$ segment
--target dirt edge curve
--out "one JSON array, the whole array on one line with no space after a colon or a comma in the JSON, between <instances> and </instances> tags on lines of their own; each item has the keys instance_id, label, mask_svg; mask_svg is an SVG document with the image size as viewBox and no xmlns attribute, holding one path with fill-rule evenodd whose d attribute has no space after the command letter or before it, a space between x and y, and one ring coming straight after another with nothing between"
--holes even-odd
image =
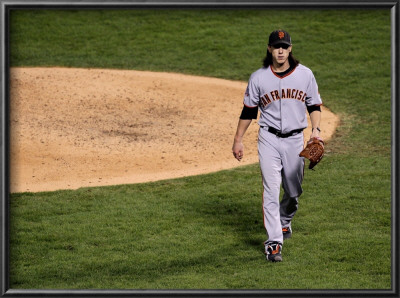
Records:
<instances>
[{"instance_id":1,"label":"dirt edge curve","mask_svg":"<svg viewBox=\"0 0 400 298\"><path fill-rule=\"evenodd\" d=\"M257 124L254 120L245 137L245 158L240 164L232 157L231 146L242 104L243 94L247 83L214 78L169 73L123 70L60 68L23 68L17 67L10 70L10 192L31 192L76 189L81 187L139 183L208 173L257 162ZM322 136L327 142L333 136L340 119L326 108L322 107ZM310 134L309 127L305 132L306 139Z\"/></svg>"}]
</instances>

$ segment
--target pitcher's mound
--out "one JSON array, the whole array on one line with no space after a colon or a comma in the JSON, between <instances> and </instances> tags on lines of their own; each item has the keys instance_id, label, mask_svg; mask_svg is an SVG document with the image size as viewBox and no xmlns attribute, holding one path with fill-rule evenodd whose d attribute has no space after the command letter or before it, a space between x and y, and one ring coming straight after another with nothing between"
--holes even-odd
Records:
<instances>
[{"instance_id":1,"label":"pitcher's mound","mask_svg":"<svg viewBox=\"0 0 400 298\"><path fill-rule=\"evenodd\" d=\"M80 187L136 183L201 174L257 162L257 134L258 126L254 120L245 137L245 158L240 163L234 159L231 150L233 139L242 105L243 96L247 83L220 79L169 73L95 69L50 68L11 68L10 101L10 192L45 191L64 189L75 189ZM333 135L339 119L323 106L322 136L326 141Z\"/></svg>"}]
</instances>

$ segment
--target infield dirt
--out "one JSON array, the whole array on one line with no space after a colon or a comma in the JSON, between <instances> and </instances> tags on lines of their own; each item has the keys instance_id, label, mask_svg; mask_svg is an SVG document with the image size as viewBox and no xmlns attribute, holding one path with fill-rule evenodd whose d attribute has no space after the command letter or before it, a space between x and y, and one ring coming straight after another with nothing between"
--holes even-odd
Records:
<instances>
[{"instance_id":1,"label":"infield dirt","mask_svg":"<svg viewBox=\"0 0 400 298\"><path fill-rule=\"evenodd\" d=\"M257 149L258 124L254 120L245 137L245 157L240 163L234 159L231 151L232 143L242 105L243 96L247 83L213 78L170 73L159 73L143 71L63 68L11 68L10 85L9 142L10 154L10 192L33 192L63 189L76 189L82 187L137 183L202 174L258 162ZM332 137L339 122L338 117L322 106L322 136L326 142ZM306 140L310 134L310 127L305 132Z\"/></svg>"}]
</instances>

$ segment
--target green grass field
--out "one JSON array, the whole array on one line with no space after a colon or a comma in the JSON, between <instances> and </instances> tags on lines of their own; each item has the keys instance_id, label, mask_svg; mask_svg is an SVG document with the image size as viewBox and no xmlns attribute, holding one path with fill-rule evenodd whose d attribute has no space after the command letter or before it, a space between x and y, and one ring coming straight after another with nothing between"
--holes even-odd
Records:
<instances>
[{"instance_id":1,"label":"green grass field","mask_svg":"<svg viewBox=\"0 0 400 298\"><path fill-rule=\"evenodd\" d=\"M390 10L312 10L134 9L130 10L97 10L63 11L56 10L12 11L11 16L10 54L12 66L51 66L111 68L177 72L246 81L251 73L262 65L269 33L276 28L283 28L291 33L294 45L293 54L314 71L325 106L341 117L341 124L334 137L327 145L327 154L315 171L306 171L299 210L293 222L294 236L285 242L283 250L284 261L276 264L266 262L263 255L264 228L262 222L261 178L258 164L200 176L142 184L87 188L75 190L35 193L16 193L10 195L10 286L14 289L346 289L391 289L391 129Z\"/></svg>"}]
</instances>

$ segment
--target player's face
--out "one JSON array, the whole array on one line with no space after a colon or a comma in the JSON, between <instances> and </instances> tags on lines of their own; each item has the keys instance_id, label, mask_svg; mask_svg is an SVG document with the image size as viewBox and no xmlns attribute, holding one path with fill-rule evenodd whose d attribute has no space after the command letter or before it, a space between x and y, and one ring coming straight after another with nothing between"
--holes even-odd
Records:
<instances>
[{"instance_id":1,"label":"player's face","mask_svg":"<svg viewBox=\"0 0 400 298\"><path fill-rule=\"evenodd\" d=\"M280 44L282 45L268 46L268 50L269 50L273 58L273 61L277 63L279 65L283 65L288 62L289 53L291 52L292 46L289 46L285 44Z\"/></svg>"}]
</instances>

